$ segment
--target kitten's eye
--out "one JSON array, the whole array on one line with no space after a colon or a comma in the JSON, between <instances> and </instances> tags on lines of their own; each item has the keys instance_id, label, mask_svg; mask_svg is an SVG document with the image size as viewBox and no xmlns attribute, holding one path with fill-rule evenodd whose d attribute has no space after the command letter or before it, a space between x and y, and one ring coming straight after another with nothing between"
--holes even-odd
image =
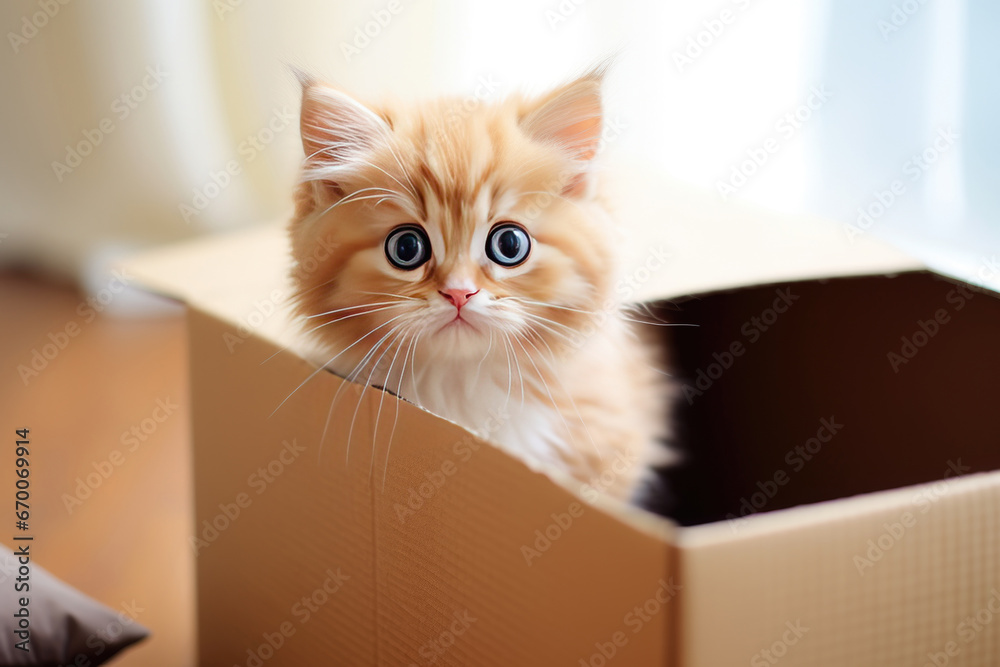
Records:
<instances>
[{"instance_id":1,"label":"kitten's eye","mask_svg":"<svg viewBox=\"0 0 1000 667\"><path fill-rule=\"evenodd\" d=\"M413 270L427 262L430 257L430 244L425 232L419 227L409 225L393 230L386 239L385 246L385 254L391 264L398 268L405 270Z\"/></svg>"},{"instance_id":2,"label":"kitten's eye","mask_svg":"<svg viewBox=\"0 0 1000 667\"><path fill-rule=\"evenodd\" d=\"M517 266L525 261L530 251L531 244L529 234L520 226L513 223L500 223L491 230L487 238L486 247L487 256L494 262L502 266L509 267Z\"/></svg>"}]
</instances>

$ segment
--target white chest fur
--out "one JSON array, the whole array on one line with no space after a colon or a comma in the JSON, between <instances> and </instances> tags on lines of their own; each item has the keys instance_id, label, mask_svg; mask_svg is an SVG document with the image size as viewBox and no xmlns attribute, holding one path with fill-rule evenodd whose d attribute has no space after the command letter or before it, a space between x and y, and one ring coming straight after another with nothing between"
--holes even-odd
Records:
<instances>
[{"instance_id":1,"label":"white chest fur","mask_svg":"<svg viewBox=\"0 0 1000 667\"><path fill-rule=\"evenodd\" d=\"M505 357L486 359L481 365L458 362L428 361L413 373L409 367L376 372L370 380L371 384L388 387L406 399L441 417L460 425L481 437L496 443L520 457L543 464L558 465L560 458L557 451L566 447L565 440L560 434L561 417L550 401L539 401L530 390L531 379L522 371L520 377L515 367L509 369Z\"/></svg>"}]
</instances>

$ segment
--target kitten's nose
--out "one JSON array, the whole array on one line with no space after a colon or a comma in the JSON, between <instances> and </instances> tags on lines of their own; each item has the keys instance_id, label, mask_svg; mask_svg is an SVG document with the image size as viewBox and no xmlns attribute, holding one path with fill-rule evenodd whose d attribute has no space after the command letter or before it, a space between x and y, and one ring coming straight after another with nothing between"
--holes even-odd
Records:
<instances>
[{"instance_id":1,"label":"kitten's nose","mask_svg":"<svg viewBox=\"0 0 1000 667\"><path fill-rule=\"evenodd\" d=\"M459 310L474 296L481 290L477 290L470 292L463 288L439 290L439 292L442 296L453 304Z\"/></svg>"}]
</instances>

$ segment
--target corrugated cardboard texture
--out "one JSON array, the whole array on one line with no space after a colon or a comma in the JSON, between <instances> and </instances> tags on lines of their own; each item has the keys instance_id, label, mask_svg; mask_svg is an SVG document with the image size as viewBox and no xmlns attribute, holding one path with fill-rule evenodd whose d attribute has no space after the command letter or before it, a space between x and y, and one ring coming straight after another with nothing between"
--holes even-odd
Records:
<instances>
[{"instance_id":1,"label":"corrugated cardboard texture","mask_svg":"<svg viewBox=\"0 0 1000 667\"><path fill-rule=\"evenodd\" d=\"M254 656L270 655L267 665L339 664L346 665L525 665L573 664L603 651L615 651L615 665L663 664L675 591L666 529L644 531L612 517L459 428L371 388L361 394L353 384L340 394L320 453L324 421L342 380L324 371L305 384L269 420L268 416L313 370L288 352L270 358L277 348L251 337L231 355L225 342L234 329L195 309L190 313L198 527L218 521L218 536L199 545L200 658L203 665L248 664ZM331 576L342 579L334 592L322 588ZM305 596L318 608L307 618ZM378 438L372 435L381 400ZM293 456L288 441L305 449ZM258 469L271 470L269 483Z\"/></svg>"},{"instance_id":2,"label":"corrugated cardboard texture","mask_svg":"<svg viewBox=\"0 0 1000 667\"><path fill-rule=\"evenodd\" d=\"M318 443L334 387L326 373L300 390L297 403L269 418L281 399L312 371L306 363L283 354L261 366L272 350L252 337L231 353L223 336L235 331L192 309L190 317L196 516L198 577L199 649L201 665L248 665L274 651L267 664L306 665L319 656L337 656L341 664L373 664L375 601L373 559L372 512L364 479L323 474L343 465L343 457L326 451L321 458ZM350 419L353 403L344 402L334 416L338 423ZM369 438L365 419L357 427L357 438ZM351 578L342 582L336 577L345 574Z\"/></svg>"},{"instance_id":3,"label":"corrugated cardboard texture","mask_svg":"<svg viewBox=\"0 0 1000 667\"><path fill-rule=\"evenodd\" d=\"M683 667L781 664L816 667L847 665L863 667L944 665L990 667L1000 662L1000 472L952 479L946 482L783 512L741 527L736 535L725 523L685 530L682 538L683 600L680 641Z\"/></svg>"}]
</instances>

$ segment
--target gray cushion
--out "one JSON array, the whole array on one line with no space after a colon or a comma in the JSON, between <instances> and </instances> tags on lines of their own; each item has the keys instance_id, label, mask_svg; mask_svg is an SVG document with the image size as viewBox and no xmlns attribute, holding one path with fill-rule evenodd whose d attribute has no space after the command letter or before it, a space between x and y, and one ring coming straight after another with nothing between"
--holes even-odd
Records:
<instances>
[{"instance_id":1,"label":"gray cushion","mask_svg":"<svg viewBox=\"0 0 1000 667\"><path fill-rule=\"evenodd\" d=\"M14 551L28 547L28 575L25 580L21 559L8 548L0 544L0 626L0 666L36 665L76 667L100 665L128 646L148 636L149 632L135 621L136 610L124 601L121 610L114 610L99 603L51 575L33 560L37 551L33 541L15 542ZM27 601L28 651L16 647L24 638L16 633L23 630L24 609L22 599Z\"/></svg>"}]
</instances>

